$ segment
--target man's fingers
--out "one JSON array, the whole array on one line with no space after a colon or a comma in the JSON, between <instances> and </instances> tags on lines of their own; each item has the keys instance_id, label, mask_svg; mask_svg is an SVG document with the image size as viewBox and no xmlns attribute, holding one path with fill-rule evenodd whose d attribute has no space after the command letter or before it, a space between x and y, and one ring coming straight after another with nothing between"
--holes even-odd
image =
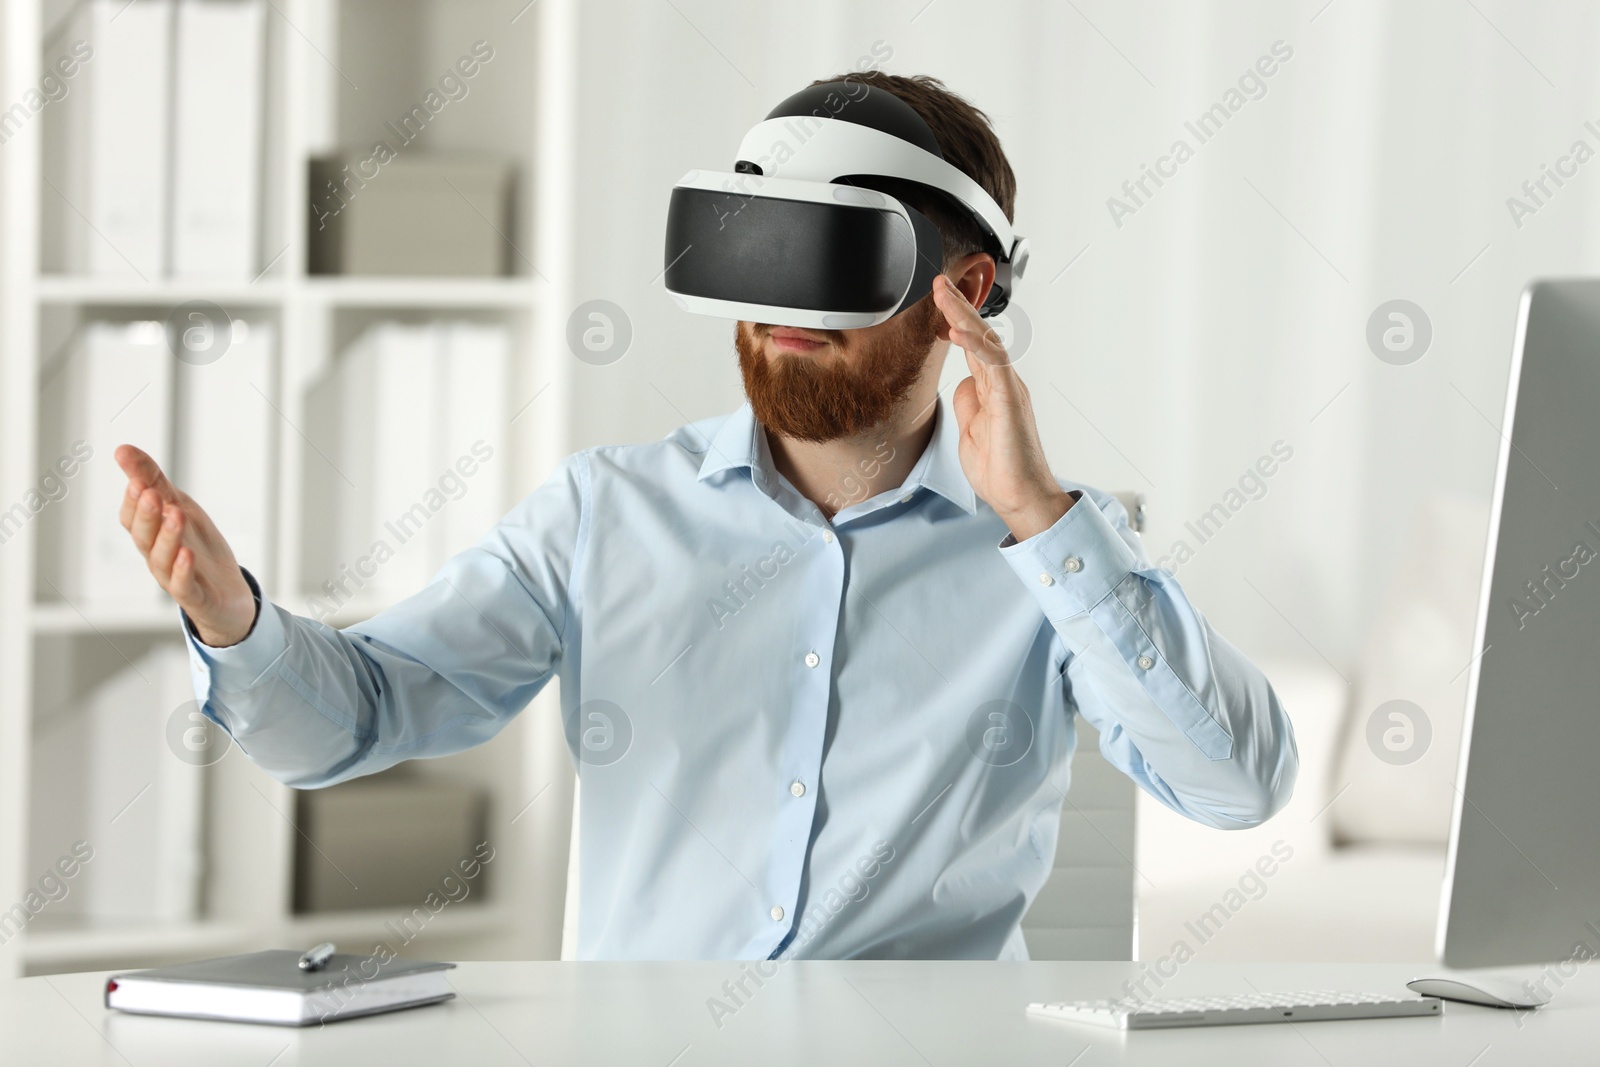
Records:
<instances>
[{"instance_id":1,"label":"man's fingers","mask_svg":"<svg viewBox=\"0 0 1600 1067\"><path fill-rule=\"evenodd\" d=\"M966 431L980 406L976 392L976 382L972 377L961 381L954 390L952 396L952 406L959 427Z\"/></svg>"},{"instance_id":2,"label":"man's fingers","mask_svg":"<svg viewBox=\"0 0 1600 1067\"><path fill-rule=\"evenodd\" d=\"M988 366L999 366L1009 364L1009 357L995 330L989 327L985 327L978 329L959 328L951 330L951 340L967 351L977 354Z\"/></svg>"},{"instance_id":3,"label":"man's fingers","mask_svg":"<svg viewBox=\"0 0 1600 1067\"><path fill-rule=\"evenodd\" d=\"M129 481L121 506L122 523L147 561L147 567L160 584L192 617L216 610L216 592L207 593L207 583L216 581L216 574L199 575L195 544L205 549L213 567L224 561L231 563L231 554L202 509L176 488L150 456L138 448L125 444L116 449L113 456ZM238 620L223 619L221 633L230 632Z\"/></svg>"},{"instance_id":4,"label":"man's fingers","mask_svg":"<svg viewBox=\"0 0 1600 1067\"><path fill-rule=\"evenodd\" d=\"M121 505L119 517L122 525L132 534L141 551L148 552L158 526L147 520L148 513L141 503L148 491L153 490L156 495L157 524L160 510L163 505L181 503L176 488L150 456L135 446L124 444L115 449L114 458L128 479L128 487Z\"/></svg>"},{"instance_id":5,"label":"man's fingers","mask_svg":"<svg viewBox=\"0 0 1600 1067\"><path fill-rule=\"evenodd\" d=\"M194 576L194 552L187 546L179 546L174 557L166 591L186 610L197 602L198 585Z\"/></svg>"},{"instance_id":6,"label":"man's fingers","mask_svg":"<svg viewBox=\"0 0 1600 1067\"><path fill-rule=\"evenodd\" d=\"M120 522L124 529L131 531L138 499L144 487L140 484L130 480L127 485L119 515Z\"/></svg>"},{"instance_id":7,"label":"man's fingers","mask_svg":"<svg viewBox=\"0 0 1600 1067\"><path fill-rule=\"evenodd\" d=\"M169 584L173 563L181 544L185 518L180 507L168 504L163 508L161 524L147 557L150 570L165 586Z\"/></svg>"},{"instance_id":8,"label":"man's fingers","mask_svg":"<svg viewBox=\"0 0 1600 1067\"><path fill-rule=\"evenodd\" d=\"M968 329L981 333L988 328L988 323L949 278L943 275L937 275L932 289L935 301L952 329Z\"/></svg>"},{"instance_id":9,"label":"man's fingers","mask_svg":"<svg viewBox=\"0 0 1600 1067\"><path fill-rule=\"evenodd\" d=\"M981 362L991 367L1009 366L1009 358L996 330L977 311L944 275L936 276L933 289L936 305L944 315L949 326L951 340L969 354L969 366L975 354ZM972 370L975 375L980 371Z\"/></svg>"},{"instance_id":10,"label":"man's fingers","mask_svg":"<svg viewBox=\"0 0 1600 1067\"><path fill-rule=\"evenodd\" d=\"M130 528L130 534L141 553L148 557L160 528L163 502L160 492L153 488L146 488L141 494L135 508Z\"/></svg>"},{"instance_id":11,"label":"man's fingers","mask_svg":"<svg viewBox=\"0 0 1600 1067\"><path fill-rule=\"evenodd\" d=\"M119 466L130 480L139 482L146 486L151 486L171 488L158 464L146 453L137 447L124 443L115 450L114 457Z\"/></svg>"},{"instance_id":12,"label":"man's fingers","mask_svg":"<svg viewBox=\"0 0 1600 1067\"><path fill-rule=\"evenodd\" d=\"M981 323L982 319L960 291L943 275L937 275L934 280L932 292L936 306L944 316L953 334L957 329L971 329L975 323Z\"/></svg>"},{"instance_id":13,"label":"man's fingers","mask_svg":"<svg viewBox=\"0 0 1600 1067\"><path fill-rule=\"evenodd\" d=\"M987 395L994 386L993 365L989 364L979 353L963 348L963 353L970 375L974 381L975 395Z\"/></svg>"},{"instance_id":14,"label":"man's fingers","mask_svg":"<svg viewBox=\"0 0 1600 1067\"><path fill-rule=\"evenodd\" d=\"M146 453L132 445L124 444L115 449L114 458L132 485L141 493L147 488L154 488L159 492L164 502L179 502L176 488L166 476L158 464Z\"/></svg>"},{"instance_id":15,"label":"man's fingers","mask_svg":"<svg viewBox=\"0 0 1600 1067\"><path fill-rule=\"evenodd\" d=\"M963 330L952 330L952 341L963 349L970 374L979 381L984 395L994 394L1007 397L1020 387L1020 380L1011 364L1007 353L990 330L985 334L976 334Z\"/></svg>"}]
</instances>

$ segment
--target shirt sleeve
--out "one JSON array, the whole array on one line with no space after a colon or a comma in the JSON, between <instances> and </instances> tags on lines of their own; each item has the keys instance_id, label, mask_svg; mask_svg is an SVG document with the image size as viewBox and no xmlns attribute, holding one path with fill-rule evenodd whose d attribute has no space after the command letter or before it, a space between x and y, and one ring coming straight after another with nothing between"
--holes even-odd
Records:
<instances>
[{"instance_id":1,"label":"shirt sleeve","mask_svg":"<svg viewBox=\"0 0 1600 1067\"><path fill-rule=\"evenodd\" d=\"M1019 543L1009 535L998 546L1002 555L1032 593L1068 651L1064 674L1069 705L1099 730L1102 755L1165 805L1196 821L1227 830L1259 825L1288 802L1298 770L1298 754L1290 720L1263 672L1211 627L1169 572L1152 564L1117 497L1088 487L1071 489L1075 502L1052 527Z\"/></svg>"},{"instance_id":2,"label":"shirt sleeve","mask_svg":"<svg viewBox=\"0 0 1600 1067\"><path fill-rule=\"evenodd\" d=\"M288 786L313 788L376 772L406 759L450 754L489 740L532 700L561 665L573 597L571 587L588 524L586 456L569 456L543 485L528 496L474 546L452 557L422 590L369 619L341 630L292 613L261 596L255 627L243 641L220 649L205 646L184 619L196 695L207 715L225 729L251 760Z\"/></svg>"}]
</instances>

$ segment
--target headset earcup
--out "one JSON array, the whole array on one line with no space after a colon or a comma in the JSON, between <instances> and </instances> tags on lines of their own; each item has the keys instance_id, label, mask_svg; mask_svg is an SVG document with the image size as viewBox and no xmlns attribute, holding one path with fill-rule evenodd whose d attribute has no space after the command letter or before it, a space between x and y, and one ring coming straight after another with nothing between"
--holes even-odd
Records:
<instances>
[{"instance_id":1,"label":"headset earcup","mask_svg":"<svg viewBox=\"0 0 1600 1067\"><path fill-rule=\"evenodd\" d=\"M981 317L991 317L1004 311L1009 303L1011 282L1008 271L997 260L997 271L995 280L979 312Z\"/></svg>"},{"instance_id":2,"label":"headset earcup","mask_svg":"<svg viewBox=\"0 0 1600 1067\"><path fill-rule=\"evenodd\" d=\"M1030 254L1027 238L1017 238L1005 262L996 257L996 276L989 295L980 311L981 316L988 317L999 314L1007 308L1016 280L1021 278L1026 270Z\"/></svg>"}]
</instances>

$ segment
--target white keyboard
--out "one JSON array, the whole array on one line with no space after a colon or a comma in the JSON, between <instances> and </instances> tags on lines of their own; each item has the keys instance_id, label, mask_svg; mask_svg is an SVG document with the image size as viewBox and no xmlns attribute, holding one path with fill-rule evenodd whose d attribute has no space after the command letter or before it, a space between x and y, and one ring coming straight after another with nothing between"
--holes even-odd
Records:
<instances>
[{"instance_id":1,"label":"white keyboard","mask_svg":"<svg viewBox=\"0 0 1600 1067\"><path fill-rule=\"evenodd\" d=\"M1029 1004L1029 1014L1126 1030L1262 1023L1316 1021L1434 1015L1441 1014L1441 999L1430 996L1399 996L1331 991L1235 994L1209 997L1138 1000L1122 999Z\"/></svg>"}]
</instances>

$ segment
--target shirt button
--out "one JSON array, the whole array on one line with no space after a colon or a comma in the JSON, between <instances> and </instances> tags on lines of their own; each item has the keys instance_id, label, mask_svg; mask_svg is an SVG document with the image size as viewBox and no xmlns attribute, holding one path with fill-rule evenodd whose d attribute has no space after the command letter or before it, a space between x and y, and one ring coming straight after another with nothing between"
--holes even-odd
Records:
<instances>
[{"instance_id":1,"label":"shirt button","mask_svg":"<svg viewBox=\"0 0 1600 1067\"><path fill-rule=\"evenodd\" d=\"M899 498L899 502L903 504L911 501L913 494L907 493Z\"/></svg>"},{"instance_id":2,"label":"shirt button","mask_svg":"<svg viewBox=\"0 0 1600 1067\"><path fill-rule=\"evenodd\" d=\"M796 798L803 797L806 791L806 787L804 783L797 780L791 784L790 789L791 794Z\"/></svg>"},{"instance_id":3,"label":"shirt button","mask_svg":"<svg viewBox=\"0 0 1600 1067\"><path fill-rule=\"evenodd\" d=\"M770 910L770 915L774 921L781 921L786 913L783 907L775 905Z\"/></svg>"},{"instance_id":4,"label":"shirt button","mask_svg":"<svg viewBox=\"0 0 1600 1067\"><path fill-rule=\"evenodd\" d=\"M1054 584L1053 578L1047 573L1039 573L1038 580L1042 586L1050 586Z\"/></svg>"},{"instance_id":5,"label":"shirt button","mask_svg":"<svg viewBox=\"0 0 1600 1067\"><path fill-rule=\"evenodd\" d=\"M1069 556L1064 560L1063 565L1064 569L1069 572L1077 572L1081 570L1083 565L1081 559L1075 556Z\"/></svg>"},{"instance_id":6,"label":"shirt button","mask_svg":"<svg viewBox=\"0 0 1600 1067\"><path fill-rule=\"evenodd\" d=\"M825 543L832 543L835 539L832 530L823 530L822 537Z\"/></svg>"},{"instance_id":7,"label":"shirt button","mask_svg":"<svg viewBox=\"0 0 1600 1067\"><path fill-rule=\"evenodd\" d=\"M804 659L805 664L810 668L814 668L818 666L820 662L820 657L814 652L808 652Z\"/></svg>"},{"instance_id":8,"label":"shirt button","mask_svg":"<svg viewBox=\"0 0 1600 1067\"><path fill-rule=\"evenodd\" d=\"M1137 660L1137 664L1141 669L1148 670L1154 666L1154 660L1146 655L1140 655Z\"/></svg>"}]
</instances>

